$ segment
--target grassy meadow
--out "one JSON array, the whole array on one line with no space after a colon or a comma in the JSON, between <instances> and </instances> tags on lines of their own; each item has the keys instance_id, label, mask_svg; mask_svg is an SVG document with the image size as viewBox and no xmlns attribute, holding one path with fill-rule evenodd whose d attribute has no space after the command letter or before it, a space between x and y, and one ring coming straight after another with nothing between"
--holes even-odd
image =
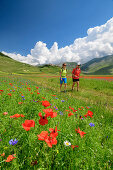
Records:
<instances>
[{"instance_id":1,"label":"grassy meadow","mask_svg":"<svg viewBox=\"0 0 113 170\"><path fill-rule=\"evenodd\" d=\"M75 86L74 91L71 91L72 83L72 79L68 77L67 88L67 92L63 93L64 87L63 85L61 94L60 91L59 77L48 77L56 75L48 72L44 77L40 75L31 73L32 74L15 74L11 75L5 74L0 74L0 130L0 168L4 170L21 170L28 169L26 170L59 169L88 169L94 170L113 169L113 82L102 80L80 78L80 85L78 93ZM40 118L39 113L41 112L43 117L45 113L43 109L48 109L50 107L57 116L51 117L52 116L47 117L48 123L44 125L40 125ZM24 129L22 125L26 120L32 120L36 123L28 131ZM37 140L40 138L36 135L40 135L42 131L48 131L48 140ZM48 101L51 105L46 107L42 105L42 101ZM54 144L52 134L50 127L54 129L53 134L56 135ZM15 139L18 141L13 146L11 143L11 139ZM92 115L87 115L91 110ZM9 155L13 155L11 159L9 159ZM83 136L79 134L86 132ZM78 128L80 128L80 133L78 133ZM94 125L92 128L90 122ZM55 130L56 126L59 131ZM63 143L67 141L67 144ZM16 114L19 115L12 116Z\"/></svg>"}]
</instances>

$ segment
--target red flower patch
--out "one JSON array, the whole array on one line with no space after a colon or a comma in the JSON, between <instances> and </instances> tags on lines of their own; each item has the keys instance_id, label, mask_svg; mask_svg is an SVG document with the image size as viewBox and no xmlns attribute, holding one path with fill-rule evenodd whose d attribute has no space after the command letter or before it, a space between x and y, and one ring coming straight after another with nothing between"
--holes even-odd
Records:
<instances>
[{"instance_id":1,"label":"red flower patch","mask_svg":"<svg viewBox=\"0 0 113 170\"><path fill-rule=\"evenodd\" d=\"M74 114L70 112L69 114L68 112L68 117L73 116L71 115L75 115Z\"/></svg>"},{"instance_id":2,"label":"red flower patch","mask_svg":"<svg viewBox=\"0 0 113 170\"><path fill-rule=\"evenodd\" d=\"M87 134L84 132L79 130L81 129L78 127L78 131L76 128L75 131L80 134L81 138L83 138L84 134Z\"/></svg>"},{"instance_id":3,"label":"red flower patch","mask_svg":"<svg viewBox=\"0 0 113 170\"><path fill-rule=\"evenodd\" d=\"M58 136L58 133L56 132L61 130L57 130L57 125L55 129L55 131L53 128L49 128L49 130L51 133L50 132L50 137L55 138Z\"/></svg>"},{"instance_id":4,"label":"red flower patch","mask_svg":"<svg viewBox=\"0 0 113 170\"><path fill-rule=\"evenodd\" d=\"M42 105L46 107L50 106L50 105L49 101L42 101Z\"/></svg>"},{"instance_id":5,"label":"red flower patch","mask_svg":"<svg viewBox=\"0 0 113 170\"><path fill-rule=\"evenodd\" d=\"M42 116L42 115L41 111L38 115L40 116L39 124L43 126L46 124L48 124L48 121L46 113L45 116Z\"/></svg>"},{"instance_id":6,"label":"red flower patch","mask_svg":"<svg viewBox=\"0 0 113 170\"><path fill-rule=\"evenodd\" d=\"M9 117L11 118L15 118L22 117L26 117L22 114L16 114L12 116Z\"/></svg>"},{"instance_id":7,"label":"red flower patch","mask_svg":"<svg viewBox=\"0 0 113 170\"><path fill-rule=\"evenodd\" d=\"M29 131L31 127L35 127L35 121L33 120L25 120L25 123L22 124L23 128L27 131Z\"/></svg>"}]
</instances>

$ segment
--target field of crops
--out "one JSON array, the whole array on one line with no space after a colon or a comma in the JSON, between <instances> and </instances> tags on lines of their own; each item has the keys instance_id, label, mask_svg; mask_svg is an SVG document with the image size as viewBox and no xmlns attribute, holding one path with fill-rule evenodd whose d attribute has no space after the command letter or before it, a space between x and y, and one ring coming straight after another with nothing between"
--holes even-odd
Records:
<instances>
[{"instance_id":1,"label":"field of crops","mask_svg":"<svg viewBox=\"0 0 113 170\"><path fill-rule=\"evenodd\" d=\"M0 77L0 168L4 170L16 170L25 169L29 170L46 169L95 169L93 170L113 169L113 132L113 128L112 88L113 83L102 80L89 80L81 79L80 92L71 92L71 80L68 81L67 93L58 93L59 85L59 79L55 78L45 79L34 77L24 78L26 77L9 76Z\"/></svg>"}]
</instances>

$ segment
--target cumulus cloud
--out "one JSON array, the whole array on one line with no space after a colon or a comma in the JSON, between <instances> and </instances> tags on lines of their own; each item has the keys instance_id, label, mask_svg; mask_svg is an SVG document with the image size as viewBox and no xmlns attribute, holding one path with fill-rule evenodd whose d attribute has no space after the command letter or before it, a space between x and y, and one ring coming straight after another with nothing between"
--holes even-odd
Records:
<instances>
[{"instance_id":1,"label":"cumulus cloud","mask_svg":"<svg viewBox=\"0 0 113 170\"><path fill-rule=\"evenodd\" d=\"M49 63L53 64L57 64L63 62L80 62L81 64L85 63L94 58L99 58L104 56L113 54L113 18L110 19L103 25L92 28L89 28L87 31L87 36L82 38L75 39L75 41L71 45L63 47L64 48L58 48L58 43L56 42L54 42L53 46L49 49L47 48L46 43L40 42L42 41L37 42L34 48L32 49L31 50L31 54L29 54L26 56L22 56L19 54L11 53L7 53L3 51L3 53L18 61L26 63L33 65L44 64L49 64Z\"/></svg>"}]
</instances>

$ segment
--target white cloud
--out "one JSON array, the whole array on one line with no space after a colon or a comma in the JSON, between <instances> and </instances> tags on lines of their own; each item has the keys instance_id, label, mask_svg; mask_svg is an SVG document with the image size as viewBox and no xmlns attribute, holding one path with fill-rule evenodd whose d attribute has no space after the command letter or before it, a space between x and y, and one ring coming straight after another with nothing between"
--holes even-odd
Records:
<instances>
[{"instance_id":1,"label":"white cloud","mask_svg":"<svg viewBox=\"0 0 113 170\"><path fill-rule=\"evenodd\" d=\"M57 42L54 42L53 46L49 49L47 48L46 43L40 42L42 41L37 42L34 48L32 49L31 50L31 54L29 54L26 56L22 56L19 54L2 52L5 54L18 61L26 63L33 65L42 64L47 64L51 63L53 64L57 64L61 62L81 62L82 64L94 58L99 58L104 56L113 54L113 18L112 18L109 20L103 25L92 28L89 28L87 31L87 36L82 38L75 39L74 43L68 46L66 46L63 48L58 49L58 45Z\"/></svg>"}]
</instances>

